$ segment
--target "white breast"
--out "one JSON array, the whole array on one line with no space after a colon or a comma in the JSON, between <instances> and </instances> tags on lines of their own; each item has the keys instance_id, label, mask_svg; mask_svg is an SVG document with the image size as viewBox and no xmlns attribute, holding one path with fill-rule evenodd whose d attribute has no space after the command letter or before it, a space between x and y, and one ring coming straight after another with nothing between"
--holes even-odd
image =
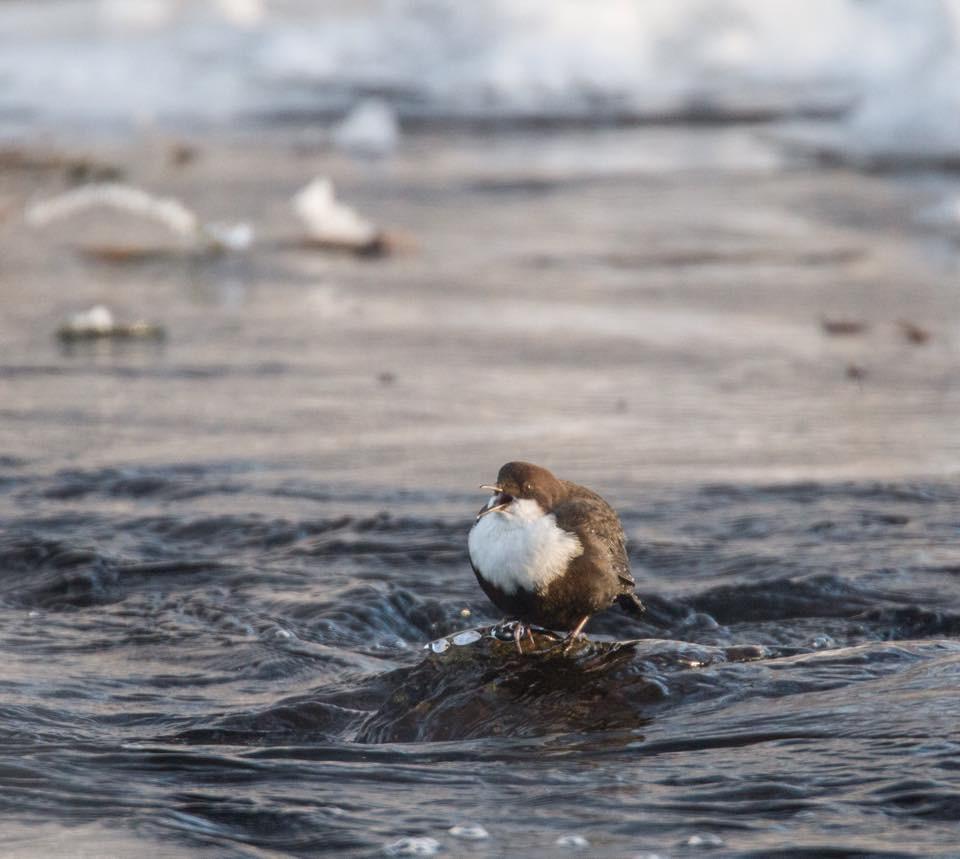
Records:
<instances>
[{"instance_id":1,"label":"white breast","mask_svg":"<svg viewBox=\"0 0 960 859\"><path fill-rule=\"evenodd\" d=\"M529 591L542 592L552 580L563 573L571 560L582 554L583 548L576 536L559 528L553 514L545 514L537 502L529 499L517 499L506 510L491 512L481 517L469 532L468 547L471 561L486 581L508 593L514 593L521 587Z\"/></svg>"}]
</instances>

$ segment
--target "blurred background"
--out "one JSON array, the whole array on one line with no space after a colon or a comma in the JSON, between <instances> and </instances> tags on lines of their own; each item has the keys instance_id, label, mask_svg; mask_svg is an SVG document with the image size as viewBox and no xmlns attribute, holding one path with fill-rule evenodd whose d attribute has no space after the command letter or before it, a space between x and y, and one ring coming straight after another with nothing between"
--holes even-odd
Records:
<instances>
[{"instance_id":1,"label":"blurred background","mask_svg":"<svg viewBox=\"0 0 960 859\"><path fill-rule=\"evenodd\" d=\"M830 855L956 855L960 494L960 0L0 0L0 770L4 856L371 855L541 856ZM523 663L471 630L500 620L474 582L465 537L500 464L526 458L601 492L621 513L645 617L608 613L591 620L585 661Z\"/></svg>"},{"instance_id":2,"label":"blurred background","mask_svg":"<svg viewBox=\"0 0 960 859\"><path fill-rule=\"evenodd\" d=\"M952 0L817 0L804 4L731 0L488 3L115 0L4 1L0 18L0 126L8 371L6 447L21 457L36 443L58 464L87 455L127 462L205 458L204 444L357 477L406 481L416 473L456 483L518 455L631 479L938 473L955 467L956 242L960 236L960 5ZM70 420L37 419L17 409L33 399L70 405ZM49 365L56 356L88 389L26 366ZM98 371L137 367L136 383ZM55 340L54 332L67 323L87 329Z\"/></svg>"},{"instance_id":3,"label":"blurred background","mask_svg":"<svg viewBox=\"0 0 960 859\"><path fill-rule=\"evenodd\" d=\"M956 163L959 131L957 122L958 6L953 0L816 0L803 4L746 0L702 0L584 3L572 0L472 4L393 0L319 3L288 0L47 0L37 3L4 0L2 28L2 113L5 129L70 127L101 131L181 124L218 128L244 122L321 122L336 119L365 97L380 96L404 121L437 122L628 124L642 122L724 122L810 117L830 120L813 136L840 161Z\"/></svg>"}]
</instances>

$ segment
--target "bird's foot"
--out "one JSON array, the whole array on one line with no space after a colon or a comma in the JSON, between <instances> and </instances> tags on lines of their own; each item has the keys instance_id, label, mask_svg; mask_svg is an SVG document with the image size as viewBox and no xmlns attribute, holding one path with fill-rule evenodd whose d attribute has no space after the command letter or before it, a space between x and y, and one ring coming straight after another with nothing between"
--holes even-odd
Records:
<instances>
[{"instance_id":1,"label":"bird's foot","mask_svg":"<svg viewBox=\"0 0 960 859\"><path fill-rule=\"evenodd\" d=\"M536 635L554 639L558 643L537 651L537 640L534 634L535 625L519 620L505 620L492 628L491 633L494 637L502 641L513 641L518 651L521 655L532 652L547 652L551 651L565 640L553 631L536 626ZM525 637L532 649L525 651L522 646Z\"/></svg>"},{"instance_id":2,"label":"bird's foot","mask_svg":"<svg viewBox=\"0 0 960 859\"><path fill-rule=\"evenodd\" d=\"M529 625L520 620L512 620L502 622L493 628L492 632L495 637L501 640L513 640L519 654L523 656L522 640L524 636L528 637L532 643L534 641L532 631Z\"/></svg>"},{"instance_id":3,"label":"bird's foot","mask_svg":"<svg viewBox=\"0 0 960 859\"><path fill-rule=\"evenodd\" d=\"M514 628L513 638L519 655L523 655L523 650L521 642L525 633L529 633L529 627L526 627L522 622L518 621Z\"/></svg>"},{"instance_id":4,"label":"bird's foot","mask_svg":"<svg viewBox=\"0 0 960 859\"><path fill-rule=\"evenodd\" d=\"M570 651L578 640L583 637L583 630L586 624L589 619L589 615L581 619L575 628L571 630L561 643L561 651L565 656Z\"/></svg>"}]
</instances>

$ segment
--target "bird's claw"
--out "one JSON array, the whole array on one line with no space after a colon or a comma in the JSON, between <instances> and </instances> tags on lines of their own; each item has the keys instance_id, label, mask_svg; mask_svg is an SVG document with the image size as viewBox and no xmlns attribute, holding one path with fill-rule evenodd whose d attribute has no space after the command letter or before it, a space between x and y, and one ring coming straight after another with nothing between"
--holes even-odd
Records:
<instances>
[{"instance_id":1,"label":"bird's claw","mask_svg":"<svg viewBox=\"0 0 960 859\"><path fill-rule=\"evenodd\" d=\"M494 637L503 640L513 640L517 649L519 654L523 655L523 651L521 641L525 634L533 642L532 632L529 626L522 621L518 620L512 620L506 621L494 627L492 631Z\"/></svg>"},{"instance_id":2,"label":"bird's claw","mask_svg":"<svg viewBox=\"0 0 960 859\"><path fill-rule=\"evenodd\" d=\"M520 655L523 655L523 651L521 641L525 632L530 631L523 623L518 621L514 626L513 637L517 650Z\"/></svg>"},{"instance_id":3,"label":"bird's claw","mask_svg":"<svg viewBox=\"0 0 960 859\"><path fill-rule=\"evenodd\" d=\"M568 640L570 636L562 637L548 629L537 627L537 634L554 640L556 642L540 650L524 651L522 645L523 639L526 638L532 646L536 649L537 641L534 635L534 626L521 620L509 620L500 623L492 628L491 633L497 639L503 641L513 641L519 654L523 655L530 652L541 653L548 653L564 645Z\"/></svg>"}]
</instances>

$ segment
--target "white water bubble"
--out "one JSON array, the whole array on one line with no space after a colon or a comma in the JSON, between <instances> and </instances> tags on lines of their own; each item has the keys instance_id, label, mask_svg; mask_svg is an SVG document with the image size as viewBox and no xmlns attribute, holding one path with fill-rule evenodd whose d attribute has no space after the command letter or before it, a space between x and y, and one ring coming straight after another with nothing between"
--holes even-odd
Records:
<instances>
[{"instance_id":1,"label":"white water bubble","mask_svg":"<svg viewBox=\"0 0 960 859\"><path fill-rule=\"evenodd\" d=\"M387 855L406 856L434 856L440 851L440 843L435 839L428 837L403 837L385 847L384 851Z\"/></svg>"},{"instance_id":2,"label":"white water bubble","mask_svg":"<svg viewBox=\"0 0 960 859\"><path fill-rule=\"evenodd\" d=\"M482 637L480 633L475 630L469 630L458 634L453 639L453 643L458 646L463 646L471 644L477 641Z\"/></svg>"},{"instance_id":3,"label":"white water bubble","mask_svg":"<svg viewBox=\"0 0 960 859\"><path fill-rule=\"evenodd\" d=\"M455 825L448 830L452 836L465 840L483 840L489 838L489 833L482 825L466 823Z\"/></svg>"},{"instance_id":4,"label":"white water bubble","mask_svg":"<svg viewBox=\"0 0 960 859\"><path fill-rule=\"evenodd\" d=\"M575 835L566 835L558 837L555 842L556 846L571 849L584 849L589 847L589 841L584 836L573 834Z\"/></svg>"},{"instance_id":5,"label":"white water bubble","mask_svg":"<svg viewBox=\"0 0 960 859\"><path fill-rule=\"evenodd\" d=\"M450 646L450 642L446 639L440 639L431 643L430 648L435 653L444 653Z\"/></svg>"},{"instance_id":6,"label":"white water bubble","mask_svg":"<svg viewBox=\"0 0 960 859\"><path fill-rule=\"evenodd\" d=\"M708 833L706 834L695 834L686 839L682 844L684 846L702 848L722 847L725 843L721 837Z\"/></svg>"},{"instance_id":7,"label":"white water bubble","mask_svg":"<svg viewBox=\"0 0 960 859\"><path fill-rule=\"evenodd\" d=\"M813 639L812 646L816 649L828 649L836 647L836 642L828 635L818 635Z\"/></svg>"}]
</instances>

